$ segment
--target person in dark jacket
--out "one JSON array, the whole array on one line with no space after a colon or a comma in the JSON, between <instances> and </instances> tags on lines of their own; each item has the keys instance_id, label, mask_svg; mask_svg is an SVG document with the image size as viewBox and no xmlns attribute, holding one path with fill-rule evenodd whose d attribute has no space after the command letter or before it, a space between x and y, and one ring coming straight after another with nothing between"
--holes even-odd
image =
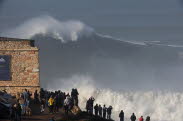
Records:
<instances>
[{"instance_id":1,"label":"person in dark jacket","mask_svg":"<svg viewBox=\"0 0 183 121\"><path fill-rule=\"evenodd\" d=\"M98 108L99 114L99 116L102 117L102 108L100 104Z\"/></svg>"},{"instance_id":2,"label":"person in dark jacket","mask_svg":"<svg viewBox=\"0 0 183 121\"><path fill-rule=\"evenodd\" d=\"M109 106L107 109L107 119L111 119L112 107L113 106Z\"/></svg>"},{"instance_id":3,"label":"person in dark jacket","mask_svg":"<svg viewBox=\"0 0 183 121\"><path fill-rule=\"evenodd\" d=\"M45 103L44 99L41 99L40 103L41 103L40 109L42 110L40 111L41 113L45 111Z\"/></svg>"},{"instance_id":4,"label":"person in dark jacket","mask_svg":"<svg viewBox=\"0 0 183 121\"><path fill-rule=\"evenodd\" d=\"M57 94L54 98L54 113L59 112L59 98Z\"/></svg>"},{"instance_id":5,"label":"person in dark jacket","mask_svg":"<svg viewBox=\"0 0 183 121\"><path fill-rule=\"evenodd\" d=\"M124 113L122 109L119 115L120 121L124 121Z\"/></svg>"},{"instance_id":6,"label":"person in dark jacket","mask_svg":"<svg viewBox=\"0 0 183 121\"><path fill-rule=\"evenodd\" d=\"M35 90L34 95L34 103L37 104L39 103L39 96L37 90Z\"/></svg>"},{"instance_id":7,"label":"person in dark jacket","mask_svg":"<svg viewBox=\"0 0 183 121\"><path fill-rule=\"evenodd\" d=\"M95 116L98 116L98 108L99 108L97 103L94 107L95 112Z\"/></svg>"},{"instance_id":8,"label":"person in dark jacket","mask_svg":"<svg viewBox=\"0 0 183 121\"><path fill-rule=\"evenodd\" d=\"M150 116L147 116L146 119L146 121L150 121Z\"/></svg>"},{"instance_id":9,"label":"person in dark jacket","mask_svg":"<svg viewBox=\"0 0 183 121\"><path fill-rule=\"evenodd\" d=\"M16 109L15 105L12 105L10 109L10 121L15 121L16 119L15 114L16 116Z\"/></svg>"},{"instance_id":10,"label":"person in dark jacket","mask_svg":"<svg viewBox=\"0 0 183 121\"><path fill-rule=\"evenodd\" d=\"M73 100L73 104L77 106L78 106L78 97L79 93L78 93L77 89L75 89L73 88L71 92L71 96Z\"/></svg>"},{"instance_id":11,"label":"person in dark jacket","mask_svg":"<svg viewBox=\"0 0 183 121\"><path fill-rule=\"evenodd\" d=\"M86 112L89 113L89 100L87 100L86 105Z\"/></svg>"},{"instance_id":12,"label":"person in dark jacket","mask_svg":"<svg viewBox=\"0 0 183 121\"><path fill-rule=\"evenodd\" d=\"M132 120L130 121L135 121L136 119L136 117L134 113L133 113L130 118Z\"/></svg>"},{"instance_id":13,"label":"person in dark jacket","mask_svg":"<svg viewBox=\"0 0 183 121\"><path fill-rule=\"evenodd\" d=\"M17 103L16 108L16 117L17 121L21 121L21 114L22 110L20 104L21 103Z\"/></svg>"},{"instance_id":14,"label":"person in dark jacket","mask_svg":"<svg viewBox=\"0 0 183 121\"><path fill-rule=\"evenodd\" d=\"M103 118L106 119L106 115L107 109L104 104L103 109Z\"/></svg>"}]
</instances>

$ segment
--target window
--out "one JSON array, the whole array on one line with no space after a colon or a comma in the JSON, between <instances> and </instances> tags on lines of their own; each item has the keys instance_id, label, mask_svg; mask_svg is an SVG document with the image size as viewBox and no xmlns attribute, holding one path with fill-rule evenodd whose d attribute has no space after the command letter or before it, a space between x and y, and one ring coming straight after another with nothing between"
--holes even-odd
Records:
<instances>
[{"instance_id":1,"label":"window","mask_svg":"<svg viewBox=\"0 0 183 121\"><path fill-rule=\"evenodd\" d=\"M0 55L0 81L10 81L11 79L11 77L10 72L11 74L10 69L10 64L11 56L7 55Z\"/></svg>"}]
</instances>

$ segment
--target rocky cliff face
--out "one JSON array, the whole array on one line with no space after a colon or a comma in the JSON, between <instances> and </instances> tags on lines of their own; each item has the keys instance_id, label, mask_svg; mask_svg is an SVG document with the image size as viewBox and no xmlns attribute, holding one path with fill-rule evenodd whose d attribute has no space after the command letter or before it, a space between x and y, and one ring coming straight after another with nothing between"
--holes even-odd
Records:
<instances>
[{"instance_id":1,"label":"rocky cliff face","mask_svg":"<svg viewBox=\"0 0 183 121\"><path fill-rule=\"evenodd\" d=\"M63 116L61 120L60 118L60 121L115 121L113 120L105 119L98 116L91 115L86 112L80 110L80 108L76 106L75 105L71 111L72 113L67 116Z\"/></svg>"}]
</instances>

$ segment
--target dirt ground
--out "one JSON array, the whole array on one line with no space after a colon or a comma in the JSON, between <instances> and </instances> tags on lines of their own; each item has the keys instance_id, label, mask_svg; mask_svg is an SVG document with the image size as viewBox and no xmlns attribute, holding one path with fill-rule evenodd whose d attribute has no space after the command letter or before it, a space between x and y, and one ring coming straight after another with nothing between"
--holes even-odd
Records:
<instances>
[{"instance_id":1,"label":"dirt ground","mask_svg":"<svg viewBox=\"0 0 183 121\"><path fill-rule=\"evenodd\" d=\"M66 116L64 116L64 112L61 108L60 111L58 113L50 114L48 110L48 108L46 108L45 111L46 112L40 113L37 112L37 114L33 114L32 116L22 116L22 121L49 121L50 118L55 117L55 121L56 120L63 118L62 119ZM11 120L5 119L0 119L0 121L9 121ZM39 110L39 106L35 106L35 107L34 111L36 108L38 112Z\"/></svg>"}]
</instances>

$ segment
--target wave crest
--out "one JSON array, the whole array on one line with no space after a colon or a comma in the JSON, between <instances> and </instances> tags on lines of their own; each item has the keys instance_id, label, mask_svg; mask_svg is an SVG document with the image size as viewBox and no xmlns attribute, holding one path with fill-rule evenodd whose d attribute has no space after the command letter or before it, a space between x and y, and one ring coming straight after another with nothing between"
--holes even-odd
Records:
<instances>
[{"instance_id":1,"label":"wave crest","mask_svg":"<svg viewBox=\"0 0 183 121\"><path fill-rule=\"evenodd\" d=\"M71 41L77 41L78 39L79 38L83 36L88 36L92 34L93 33L93 29L90 27L81 22L82 21L72 20L63 22L59 21L54 18L50 16L40 16L42 17L37 17L29 20L25 22L21 25L12 30L2 33L3 36L13 37L20 38L29 39L35 36L40 34L44 36L50 36L56 39L60 39L62 42Z\"/></svg>"}]
</instances>

